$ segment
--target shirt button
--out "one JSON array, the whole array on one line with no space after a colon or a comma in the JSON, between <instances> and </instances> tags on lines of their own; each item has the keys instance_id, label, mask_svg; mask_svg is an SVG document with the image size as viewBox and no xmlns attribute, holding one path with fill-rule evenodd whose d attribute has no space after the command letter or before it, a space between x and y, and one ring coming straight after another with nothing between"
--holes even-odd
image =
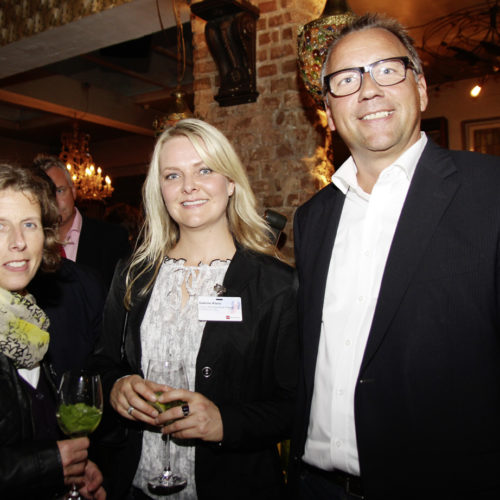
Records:
<instances>
[{"instance_id":1,"label":"shirt button","mask_svg":"<svg viewBox=\"0 0 500 500\"><path fill-rule=\"evenodd\" d=\"M212 368L208 366L207 366L203 368L202 369L202 373L203 377L207 378L211 377L212 373Z\"/></svg>"},{"instance_id":2,"label":"shirt button","mask_svg":"<svg viewBox=\"0 0 500 500\"><path fill-rule=\"evenodd\" d=\"M339 389L338 391L337 389L337 395L342 396L344 395L344 391L343 389Z\"/></svg>"},{"instance_id":3,"label":"shirt button","mask_svg":"<svg viewBox=\"0 0 500 500\"><path fill-rule=\"evenodd\" d=\"M350 346L351 344L351 342L348 338L345 342L345 346Z\"/></svg>"},{"instance_id":4,"label":"shirt button","mask_svg":"<svg viewBox=\"0 0 500 500\"><path fill-rule=\"evenodd\" d=\"M364 297L362 296L358 296L358 299L357 299L360 303L364 301Z\"/></svg>"},{"instance_id":5,"label":"shirt button","mask_svg":"<svg viewBox=\"0 0 500 500\"><path fill-rule=\"evenodd\" d=\"M340 448L342 445L342 441L338 440L337 440L335 444L336 444L337 448Z\"/></svg>"}]
</instances>

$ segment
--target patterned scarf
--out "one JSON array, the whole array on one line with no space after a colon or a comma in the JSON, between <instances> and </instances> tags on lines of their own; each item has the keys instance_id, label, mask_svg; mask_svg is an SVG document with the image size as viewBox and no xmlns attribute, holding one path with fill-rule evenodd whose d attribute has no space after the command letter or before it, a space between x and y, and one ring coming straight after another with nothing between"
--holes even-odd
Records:
<instances>
[{"instance_id":1,"label":"patterned scarf","mask_svg":"<svg viewBox=\"0 0 500 500\"><path fill-rule=\"evenodd\" d=\"M16 368L24 368L31 369L41 361L47 351L49 343L49 320L43 311L36 304L33 296L29 294L22 295L0 288L0 352L12 359Z\"/></svg>"}]
</instances>

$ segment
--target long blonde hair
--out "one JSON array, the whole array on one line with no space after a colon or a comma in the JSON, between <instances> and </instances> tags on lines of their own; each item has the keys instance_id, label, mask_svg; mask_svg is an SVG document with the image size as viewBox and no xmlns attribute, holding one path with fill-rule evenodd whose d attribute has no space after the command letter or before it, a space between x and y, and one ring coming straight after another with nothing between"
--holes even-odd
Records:
<instances>
[{"instance_id":1,"label":"long blonde hair","mask_svg":"<svg viewBox=\"0 0 500 500\"><path fill-rule=\"evenodd\" d=\"M163 132L157 139L143 189L143 200L145 217L140 236L140 244L133 253L126 278L125 307L130 308L132 301L132 287L141 276L154 269L152 279L138 291L142 296L152 287L162 262L179 240L179 228L166 209L162 195L160 177L161 173L160 156L163 147L171 138L182 136L188 138L205 165L234 182L235 187L233 195L228 199L227 214L229 229L236 242L244 248L271 255L278 255L269 238L269 227L258 214L256 208L256 201L243 166L236 152L226 137L214 127L198 119L185 119Z\"/></svg>"}]
</instances>

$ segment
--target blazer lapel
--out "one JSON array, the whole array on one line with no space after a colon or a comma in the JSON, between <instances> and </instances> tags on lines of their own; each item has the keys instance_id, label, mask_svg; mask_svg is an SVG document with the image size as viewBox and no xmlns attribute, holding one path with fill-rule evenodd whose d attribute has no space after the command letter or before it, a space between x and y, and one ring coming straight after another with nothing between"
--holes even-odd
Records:
<instances>
[{"instance_id":1,"label":"blazer lapel","mask_svg":"<svg viewBox=\"0 0 500 500\"><path fill-rule=\"evenodd\" d=\"M429 141L418 163L395 233L382 280L381 287L367 344L364 355L360 373L366 368L386 334L390 324L419 265L425 250L445 211L452 200L460 184L459 175L451 158L446 151Z\"/></svg>"},{"instance_id":2,"label":"blazer lapel","mask_svg":"<svg viewBox=\"0 0 500 500\"><path fill-rule=\"evenodd\" d=\"M231 297L240 297L242 301L243 315L243 321L247 320L245 312L246 305L245 301L248 296L247 289L255 278L256 272L255 264L251 258L245 258L244 254L251 251L243 249L236 241L235 243L237 250L233 257L224 277L223 283L218 284L223 286L222 296ZM228 327L228 323L217 321L207 321L201 339L196 363L198 368L197 374L208 360L213 364L224 352L223 345L218 344L224 341L222 336L217 334L217 332ZM232 327L236 331L238 328L238 323Z\"/></svg>"},{"instance_id":3,"label":"blazer lapel","mask_svg":"<svg viewBox=\"0 0 500 500\"><path fill-rule=\"evenodd\" d=\"M300 292L300 305L299 309L302 317L303 327L302 335L308 339L302 341L303 355L307 361L304 365L304 373L308 392L313 390L316 360L321 330L322 314L326 284L335 238L345 197L332 183L326 189L331 191L326 193L322 204L312 205L311 209L315 212L307 214L307 222L300 235L301 241L300 246L305 249L300 258L299 276L308 278L299 280L299 287L304 287ZM305 311L300 308L307 308Z\"/></svg>"}]
</instances>

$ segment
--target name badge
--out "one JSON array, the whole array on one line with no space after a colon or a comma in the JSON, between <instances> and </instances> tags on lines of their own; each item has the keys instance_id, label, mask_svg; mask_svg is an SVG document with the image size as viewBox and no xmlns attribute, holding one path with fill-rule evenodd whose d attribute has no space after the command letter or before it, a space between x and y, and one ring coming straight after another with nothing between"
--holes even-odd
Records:
<instances>
[{"instance_id":1,"label":"name badge","mask_svg":"<svg viewBox=\"0 0 500 500\"><path fill-rule=\"evenodd\" d=\"M242 316L241 297L222 297L200 296L198 299L198 319L202 321L242 321Z\"/></svg>"}]
</instances>

